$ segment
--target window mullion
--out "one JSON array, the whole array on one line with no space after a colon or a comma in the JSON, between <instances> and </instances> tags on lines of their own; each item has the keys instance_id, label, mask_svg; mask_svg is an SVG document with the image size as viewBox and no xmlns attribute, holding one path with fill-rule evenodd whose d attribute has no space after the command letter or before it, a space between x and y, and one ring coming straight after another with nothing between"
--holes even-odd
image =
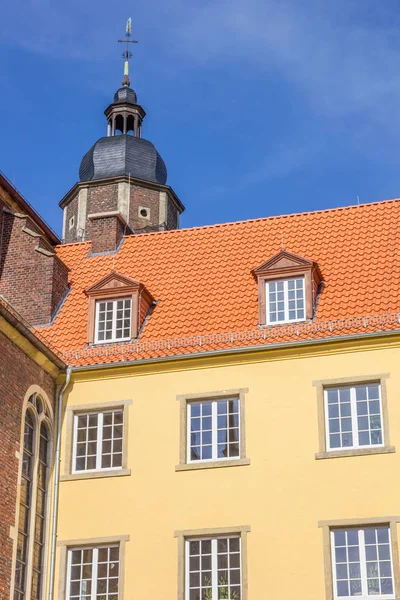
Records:
<instances>
[{"instance_id":1,"label":"window mullion","mask_svg":"<svg viewBox=\"0 0 400 600\"><path fill-rule=\"evenodd\" d=\"M326 448L327 450L331 450L330 444L329 429L329 410L328 406L327 393L328 395L327 389L323 389L324 399L324 408L325 430L325 440Z\"/></svg>"},{"instance_id":2,"label":"window mullion","mask_svg":"<svg viewBox=\"0 0 400 600\"><path fill-rule=\"evenodd\" d=\"M191 403L187 403L187 429L186 433L187 439L187 451L186 462L191 462L191 409Z\"/></svg>"},{"instance_id":3,"label":"window mullion","mask_svg":"<svg viewBox=\"0 0 400 600\"><path fill-rule=\"evenodd\" d=\"M71 584L71 570L72 554L72 550L68 550L67 561L67 580L66 582L67 596L69 599L70 594Z\"/></svg>"},{"instance_id":4,"label":"window mullion","mask_svg":"<svg viewBox=\"0 0 400 600\"><path fill-rule=\"evenodd\" d=\"M117 301L115 300L113 301L112 322L112 340L115 341L116 339L116 323L117 319L116 315L117 309Z\"/></svg>"},{"instance_id":5,"label":"window mullion","mask_svg":"<svg viewBox=\"0 0 400 600\"><path fill-rule=\"evenodd\" d=\"M99 340L99 317L100 307L100 303L98 300L95 304L95 342L98 342Z\"/></svg>"},{"instance_id":6,"label":"window mullion","mask_svg":"<svg viewBox=\"0 0 400 600\"><path fill-rule=\"evenodd\" d=\"M391 568L391 577L393 588L393 593L394 595L396 591L395 588L395 580L394 567L395 567L393 558L392 543L392 537L391 528L389 524L388 526L388 530L389 548L389 552Z\"/></svg>"},{"instance_id":7,"label":"window mullion","mask_svg":"<svg viewBox=\"0 0 400 600\"><path fill-rule=\"evenodd\" d=\"M382 441L381 445L385 445L385 436L384 417L382 403L382 394L381 383L380 381L378 386L379 402L379 406L381 423Z\"/></svg>"},{"instance_id":8,"label":"window mullion","mask_svg":"<svg viewBox=\"0 0 400 600\"><path fill-rule=\"evenodd\" d=\"M351 411L352 427L353 443L353 447L359 447L358 421L357 416L356 393L355 387L350 387L350 401Z\"/></svg>"},{"instance_id":9,"label":"window mullion","mask_svg":"<svg viewBox=\"0 0 400 600\"><path fill-rule=\"evenodd\" d=\"M212 578L212 597L216 599L218 598L218 579L217 556L217 539L211 539L211 556Z\"/></svg>"},{"instance_id":10,"label":"window mullion","mask_svg":"<svg viewBox=\"0 0 400 600\"><path fill-rule=\"evenodd\" d=\"M189 574L190 567L189 554L189 544L190 544L189 540L185 540L185 599L189 599L189 579L190 581Z\"/></svg>"},{"instance_id":11,"label":"window mullion","mask_svg":"<svg viewBox=\"0 0 400 600\"><path fill-rule=\"evenodd\" d=\"M218 436L217 427L217 422L218 424L217 415L217 402L213 400L212 405L212 460L216 460L218 456L217 446L218 448L217 439L217 434Z\"/></svg>"},{"instance_id":12,"label":"window mullion","mask_svg":"<svg viewBox=\"0 0 400 600\"><path fill-rule=\"evenodd\" d=\"M73 441L72 460L72 473L76 472L76 455L77 451L78 435L78 416L76 413L74 416Z\"/></svg>"},{"instance_id":13,"label":"window mullion","mask_svg":"<svg viewBox=\"0 0 400 600\"><path fill-rule=\"evenodd\" d=\"M362 594L363 597L368 597L367 575L366 566L365 540L364 530L360 529L358 532L359 545L360 561L361 580Z\"/></svg>"},{"instance_id":14,"label":"window mullion","mask_svg":"<svg viewBox=\"0 0 400 600\"><path fill-rule=\"evenodd\" d=\"M284 279L284 320L287 321L289 320L289 315L288 296L288 281Z\"/></svg>"},{"instance_id":15,"label":"window mullion","mask_svg":"<svg viewBox=\"0 0 400 600\"><path fill-rule=\"evenodd\" d=\"M93 550L92 561L92 585L91 600L96 600L97 590L97 583L98 561L98 548L94 548Z\"/></svg>"},{"instance_id":16,"label":"window mullion","mask_svg":"<svg viewBox=\"0 0 400 600\"><path fill-rule=\"evenodd\" d=\"M104 413L100 412L99 414L98 412L97 432L97 436L96 459L96 470L101 470L102 452L103 430L103 421Z\"/></svg>"}]
</instances>

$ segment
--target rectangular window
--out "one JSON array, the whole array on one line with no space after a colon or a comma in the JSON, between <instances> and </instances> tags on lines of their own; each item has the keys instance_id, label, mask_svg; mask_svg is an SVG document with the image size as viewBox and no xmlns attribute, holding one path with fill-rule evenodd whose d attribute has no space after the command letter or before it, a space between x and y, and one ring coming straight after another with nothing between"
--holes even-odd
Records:
<instances>
[{"instance_id":1,"label":"rectangular window","mask_svg":"<svg viewBox=\"0 0 400 600\"><path fill-rule=\"evenodd\" d=\"M100 412L74 415L73 471L74 472L108 470L122 468L123 444L123 409Z\"/></svg>"},{"instance_id":2,"label":"rectangular window","mask_svg":"<svg viewBox=\"0 0 400 600\"><path fill-rule=\"evenodd\" d=\"M300 321L305 319L305 302L304 277L283 280L271 281L266 281L267 324L276 324L288 322Z\"/></svg>"},{"instance_id":3,"label":"rectangular window","mask_svg":"<svg viewBox=\"0 0 400 600\"><path fill-rule=\"evenodd\" d=\"M379 383L372 383L359 385L327 388L324 390L325 400L326 440L328 450L346 449L379 446L384 446L383 434L381 391Z\"/></svg>"},{"instance_id":4,"label":"rectangular window","mask_svg":"<svg viewBox=\"0 0 400 600\"><path fill-rule=\"evenodd\" d=\"M381 600L394 598L394 588L390 530L388 525L384 526L331 530L331 545L334 593L334 599L356 597L360 600Z\"/></svg>"},{"instance_id":5,"label":"rectangular window","mask_svg":"<svg viewBox=\"0 0 400 600\"><path fill-rule=\"evenodd\" d=\"M188 462L234 459L240 457L240 403L238 398L228 398L197 402L191 402L187 404L188 418L188 438L187 442L188 448L187 456Z\"/></svg>"},{"instance_id":6,"label":"rectangular window","mask_svg":"<svg viewBox=\"0 0 400 600\"><path fill-rule=\"evenodd\" d=\"M185 600L215 600L222 599L241 600L241 540L239 536L231 537L218 537L186 540L186 566L185 573L186 587Z\"/></svg>"},{"instance_id":7,"label":"rectangular window","mask_svg":"<svg viewBox=\"0 0 400 600\"><path fill-rule=\"evenodd\" d=\"M119 596L119 546L107 546L109 547L85 548L74 548L68 550L68 575L66 600L118 600Z\"/></svg>"},{"instance_id":8,"label":"rectangular window","mask_svg":"<svg viewBox=\"0 0 400 600\"><path fill-rule=\"evenodd\" d=\"M129 340L131 336L131 298L108 300L96 301L96 316L95 339L95 343L106 342L114 342L118 341Z\"/></svg>"}]
</instances>

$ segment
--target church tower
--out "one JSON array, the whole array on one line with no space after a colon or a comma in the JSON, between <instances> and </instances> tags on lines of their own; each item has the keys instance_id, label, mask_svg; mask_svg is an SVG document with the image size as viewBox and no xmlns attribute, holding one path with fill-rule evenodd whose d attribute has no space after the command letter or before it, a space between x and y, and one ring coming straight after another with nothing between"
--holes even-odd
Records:
<instances>
[{"instance_id":1,"label":"church tower","mask_svg":"<svg viewBox=\"0 0 400 600\"><path fill-rule=\"evenodd\" d=\"M92 253L115 251L119 246L124 235L154 231L175 229L179 227L179 216L185 208L171 187L167 185L167 170L164 162L152 143L142 137L143 122L146 113L138 102L136 92L130 87L129 70L129 43L137 43L131 38L131 27L129 18L126 30L126 38L119 41L127 45L123 55L125 62L122 86L114 95L113 103L109 105L105 111L106 121L106 136L99 139L84 156L81 162L79 172L79 181L60 202L63 213L63 243L92 240Z\"/></svg>"}]
</instances>

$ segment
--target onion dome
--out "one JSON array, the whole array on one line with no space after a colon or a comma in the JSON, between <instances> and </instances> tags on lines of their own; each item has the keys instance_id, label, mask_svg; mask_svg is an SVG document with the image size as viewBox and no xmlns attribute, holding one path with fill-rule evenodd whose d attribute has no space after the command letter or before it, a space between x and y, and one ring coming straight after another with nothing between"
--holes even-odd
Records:
<instances>
[{"instance_id":1,"label":"onion dome","mask_svg":"<svg viewBox=\"0 0 400 600\"><path fill-rule=\"evenodd\" d=\"M165 184L167 180L167 170L164 162L151 142L133 135L124 134L100 138L86 154L82 160L79 171L80 181L88 181L126 175L135 178L161 184Z\"/></svg>"},{"instance_id":2,"label":"onion dome","mask_svg":"<svg viewBox=\"0 0 400 600\"><path fill-rule=\"evenodd\" d=\"M125 86L117 90L117 91L114 95L114 104L124 103L137 104L137 96L134 90L129 87Z\"/></svg>"}]
</instances>

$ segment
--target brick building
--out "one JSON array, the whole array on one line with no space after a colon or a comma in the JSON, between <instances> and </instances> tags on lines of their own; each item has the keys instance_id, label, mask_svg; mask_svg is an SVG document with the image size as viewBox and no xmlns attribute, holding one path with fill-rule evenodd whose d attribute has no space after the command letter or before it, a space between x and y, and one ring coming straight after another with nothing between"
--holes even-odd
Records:
<instances>
[{"instance_id":1,"label":"brick building","mask_svg":"<svg viewBox=\"0 0 400 600\"><path fill-rule=\"evenodd\" d=\"M50 321L66 292L68 270L54 252L54 246L60 241L5 177L0 175L0 499L0 599L39 598L41 593L41 576L47 550L42 542L49 539L49 527L44 535L44 524L48 517L51 488L50 483L53 460L55 416L56 382L65 365L58 355L32 328L32 324Z\"/></svg>"}]
</instances>

